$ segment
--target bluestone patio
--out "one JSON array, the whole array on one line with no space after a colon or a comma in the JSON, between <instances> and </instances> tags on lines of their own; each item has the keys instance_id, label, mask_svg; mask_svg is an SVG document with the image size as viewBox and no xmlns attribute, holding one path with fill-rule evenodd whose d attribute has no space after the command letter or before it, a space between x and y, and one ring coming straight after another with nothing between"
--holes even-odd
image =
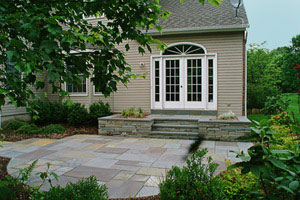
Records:
<instances>
[{"instance_id":1,"label":"bluestone patio","mask_svg":"<svg viewBox=\"0 0 300 200\"><path fill-rule=\"evenodd\" d=\"M192 140L159 139L149 138L135 138L115 137L91 135L77 135L58 140L44 139L30 139L12 143L4 143L2 148L0 148L0 156L8 157L12 158L8 166L8 172L12 175L18 175L18 169L26 167L35 160L38 160L28 184L34 186L40 185L41 181L35 173L47 170L46 163L51 163L50 171L54 171L59 177L59 182L54 181L55 185L59 184L64 186L69 182L77 182L79 179L93 175L97 177L99 184L105 184L108 188L110 198L130 197L154 195L159 193L158 185L164 178L168 169L175 165L182 166L186 163L183 159L187 152ZM208 155L212 157L214 161L220 164L218 171L226 169L225 160L228 159L234 162L238 161L234 154L230 150L237 151L246 150L252 143L236 142L203 141L201 148L207 148L209 151ZM45 183L40 189L46 190L50 187L49 183Z\"/></svg>"}]
</instances>

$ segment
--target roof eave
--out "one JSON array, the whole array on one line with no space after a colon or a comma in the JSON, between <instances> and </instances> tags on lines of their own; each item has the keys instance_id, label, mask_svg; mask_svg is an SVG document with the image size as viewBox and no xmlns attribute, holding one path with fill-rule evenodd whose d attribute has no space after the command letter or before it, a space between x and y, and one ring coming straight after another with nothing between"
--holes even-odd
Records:
<instances>
[{"instance_id":1,"label":"roof eave","mask_svg":"<svg viewBox=\"0 0 300 200\"><path fill-rule=\"evenodd\" d=\"M242 25L237 26L233 26L215 27L207 27L201 28L197 27L193 28L182 28L166 29L162 29L162 31L160 32L156 30L151 30L147 32L143 32L146 33L151 36L164 35L185 34L199 33L218 32L224 32L241 31L245 31L248 27L249 29L249 25Z\"/></svg>"}]
</instances>

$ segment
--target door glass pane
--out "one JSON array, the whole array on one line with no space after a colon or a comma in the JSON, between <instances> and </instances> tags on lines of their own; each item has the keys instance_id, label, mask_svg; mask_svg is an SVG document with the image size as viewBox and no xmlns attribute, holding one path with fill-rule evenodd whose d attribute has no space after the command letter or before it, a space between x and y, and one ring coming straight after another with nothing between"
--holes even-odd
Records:
<instances>
[{"instance_id":1,"label":"door glass pane","mask_svg":"<svg viewBox=\"0 0 300 200\"><path fill-rule=\"evenodd\" d=\"M209 77L209 81L208 94L208 102L214 102L213 94L214 86L213 76L214 70L213 72L214 68L214 61L213 59L209 59L208 61L209 75L208 73Z\"/></svg>"},{"instance_id":2,"label":"door glass pane","mask_svg":"<svg viewBox=\"0 0 300 200\"><path fill-rule=\"evenodd\" d=\"M158 102L160 101L160 63L159 61L155 61L155 101Z\"/></svg>"},{"instance_id":3,"label":"door glass pane","mask_svg":"<svg viewBox=\"0 0 300 200\"><path fill-rule=\"evenodd\" d=\"M187 93L187 101L190 102L201 102L202 100L202 87L201 89L202 83L202 59L188 59L187 62L187 72L188 70L187 77L188 90Z\"/></svg>"},{"instance_id":4,"label":"door glass pane","mask_svg":"<svg viewBox=\"0 0 300 200\"><path fill-rule=\"evenodd\" d=\"M179 91L180 85L180 61L178 60L166 60L166 101L172 102L176 102L180 101L180 89Z\"/></svg>"}]
</instances>

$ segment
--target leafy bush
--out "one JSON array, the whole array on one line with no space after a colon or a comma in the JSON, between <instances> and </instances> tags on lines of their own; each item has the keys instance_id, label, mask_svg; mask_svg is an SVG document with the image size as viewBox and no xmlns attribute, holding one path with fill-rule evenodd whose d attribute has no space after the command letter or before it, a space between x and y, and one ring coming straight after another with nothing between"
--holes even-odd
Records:
<instances>
[{"instance_id":1,"label":"leafy bush","mask_svg":"<svg viewBox=\"0 0 300 200\"><path fill-rule=\"evenodd\" d=\"M41 133L41 130L34 124L27 124L20 127L20 128L15 131L15 133L19 134L23 134L28 135L37 134Z\"/></svg>"},{"instance_id":2,"label":"leafy bush","mask_svg":"<svg viewBox=\"0 0 300 200\"><path fill-rule=\"evenodd\" d=\"M105 103L105 104L101 101L94 103L90 105L89 109L91 121L95 124L97 124L99 116L100 117L102 117L107 116L112 114L109 103Z\"/></svg>"},{"instance_id":3,"label":"leafy bush","mask_svg":"<svg viewBox=\"0 0 300 200\"><path fill-rule=\"evenodd\" d=\"M275 96L267 97L266 102L265 100L264 108L262 110L263 113L266 114L277 114L287 110L287 109L289 105L289 100L287 99L282 98L282 96L280 95Z\"/></svg>"},{"instance_id":4,"label":"leafy bush","mask_svg":"<svg viewBox=\"0 0 300 200\"><path fill-rule=\"evenodd\" d=\"M28 123L21 121L15 120L13 120L11 121L2 128L5 130L16 130L25 125L28 125Z\"/></svg>"},{"instance_id":5,"label":"leafy bush","mask_svg":"<svg viewBox=\"0 0 300 200\"><path fill-rule=\"evenodd\" d=\"M270 120L271 124L274 125L287 125L292 124L292 120L290 116L289 116L287 112L283 112L277 115L273 116L272 117Z\"/></svg>"},{"instance_id":6,"label":"leafy bush","mask_svg":"<svg viewBox=\"0 0 300 200\"><path fill-rule=\"evenodd\" d=\"M52 133L56 133L61 134L65 132L63 131L67 130L59 124L50 124L50 125L43 127L40 132L43 134L48 135Z\"/></svg>"},{"instance_id":7,"label":"leafy bush","mask_svg":"<svg viewBox=\"0 0 300 200\"><path fill-rule=\"evenodd\" d=\"M220 115L219 115L218 119L223 119L224 120L229 119L233 119L237 116L231 111L227 111L229 112L224 113Z\"/></svg>"},{"instance_id":8,"label":"leafy bush","mask_svg":"<svg viewBox=\"0 0 300 200\"><path fill-rule=\"evenodd\" d=\"M68 113L68 105L65 101L65 103L55 102L51 102L40 100L36 100L38 101L33 101L29 103L29 109L28 109L35 123L41 124L54 123L62 123L66 122L67 117Z\"/></svg>"},{"instance_id":9,"label":"leafy bush","mask_svg":"<svg viewBox=\"0 0 300 200\"><path fill-rule=\"evenodd\" d=\"M71 103L73 104L69 105L69 111L67 119L68 123L72 125L78 126L82 125L87 122L87 121L89 117L88 112L84 105L83 105L79 103Z\"/></svg>"},{"instance_id":10,"label":"leafy bush","mask_svg":"<svg viewBox=\"0 0 300 200\"><path fill-rule=\"evenodd\" d=\"M255 127L252 128L252 134L257 138L254 145L247 150L249 155L245 155L244 152L239 153L237 157L243 161L230 166L229 168L237 168L242 167L242 173L245 174L252 172L259 180L263 194L260 198L269 199L284 199L291 200L300 198L299 181L300 183L299 168L299 144L293 143L293 148L289 149L286 148L282 149L277 146L278 140L275 135L280 134L272 129L265 121L259 123L255 121Z\"/></svg>"},{"instance_id":11,"label":"leafy bush","mask_svg":"<svg viewBox=\"0 0 300 200\"><path fill-rule=\"evenodd\" d=\"M260 191L259 187L260 187L258 178L255 177L252 173L244 174L241 173L241 168L237 168L233 169L229 169L221 173L221 176L224 182L224 189L226 196L225 200L245 200L256 199L257 194L255 193L260 193ZM229 166L231 165L230 160L225 163Z\"/></svg>"},{"instance_id":12,"label":"leafy bush","mask_svg":"<svg viewBox=\"0 0 300 200\"><path fill-rule=\"evenodd\" d=\"M179 167L174 167L169 171L165 181L160 184L159 187L161 192L159 197L163 200L178 199L182 200L187 199L187 200L194 199L208 199L221 200L225 199L223 186L222 179L218 176L214 176L214 172L215 174L218 164L212 162L212 158L210 157L207 158L207 164L205 164L204 158L207 152L207 149L203 149L195 152L187 162L187 167L183 167L181 170Z\"/></svg>"},{"instance_id":13,"label":"leafy bush","mask_svg":"<svg viewBox=\"0 0 300 200\"><path fill-rule=\"evenodd\" d=\"M93 176L90 177L85 179L83 179L76 183L68 183L65 188L59 187L61 186L51 187L49 191L45 193L44 198L48 200L65 200L69 199L76 200L107 200L108 198L107 189L105 185L101 185L101 186L97 183L97 179Z\"/></svg>"}]
</instances>

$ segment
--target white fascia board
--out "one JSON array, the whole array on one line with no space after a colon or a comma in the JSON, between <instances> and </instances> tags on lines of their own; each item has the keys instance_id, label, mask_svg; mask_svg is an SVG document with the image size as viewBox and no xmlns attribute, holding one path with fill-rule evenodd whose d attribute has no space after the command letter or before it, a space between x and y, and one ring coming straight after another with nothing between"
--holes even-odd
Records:
<instances>
[{"instance_id":1,"label":"white fascia board","mask_svg":"<svg viewBox=\"0 0 300 200\"><path fill-rule=\"evenodd\" d=\"M217 27L213 27L197 28L199 27L191 28L182 28L166 29L162 29L161 33L156 30L151 30L147 32L145 31L142 32L147 34L155 36L156 35L165 35L184 34L199 33L218 32L225 32L240 31L244 31L247 29L248 25L245 25L241 26L233 26Z\"/></svg>"}]
</instances>

